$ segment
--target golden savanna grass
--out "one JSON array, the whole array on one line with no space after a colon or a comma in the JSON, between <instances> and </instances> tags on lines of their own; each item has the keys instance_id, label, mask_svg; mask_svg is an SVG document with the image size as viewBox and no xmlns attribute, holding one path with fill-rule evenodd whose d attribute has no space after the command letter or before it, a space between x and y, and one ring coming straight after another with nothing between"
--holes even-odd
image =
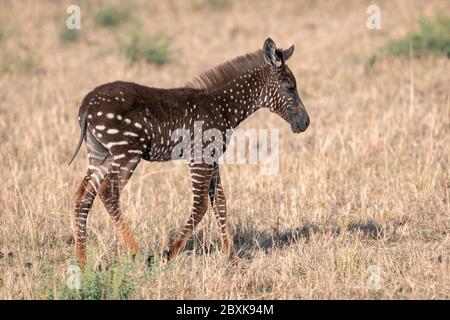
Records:
<instances>
[{"instance_id":1,"label":"golden savanna grass","mask_svg":"<svg viewBox=\"0 0 450 320\"><path fill-rule=\"evenodd\" d=\"M94 298L192 299L307 299L375 299L433 299L450 297L450 190L449 167L450 127L450 61L447 57L427 56L416 58L384 56L369 64L370 57L391 39L405 36L423 16L430 18L450 10L449 1L377 1L382 13L382 29L370 31L366 27L368 1L138 1L124 2L80 1L83 27L73 42L63 36L68 1L6 1L0 1L0 252L0 299ZM66 166L79 136L78 108L84 95L99 84L120 79L160 87L179 87L199 73L229 59L260 48L268 35L282 48L294 43L297 49L289 62L299 84L300 92L312 122L306 133L294 135L287 124L265 109L254 114L241 128L280 129L280 163L277 175L260 175L260 165L222 165L222 178L228 202L229 222L242 262L231 267L218 249L218 229L210 209L199 227L189 250L167 265L159 257L168 244L170 232L186 222L191 205L189 168L173 163L142 163L125 189L122 206L145 256L130 262L111 221L97 199L88 221L88 247L89 267L82 279L82 291L70 291L66 286L65 270L73 261L73 195L87 167L84 147L71 167ZM141 59L132 65L122 50L135 32L145 37L164 37L171 47L167 62L158 65ZM122 21L105 26L96 20L96 12L112 5L128 10ZM380 267L381 287L373 290L367 287L371 264ZM147 254L155 257L151 269L143 261Z\"/></svg>"}]
</instances>

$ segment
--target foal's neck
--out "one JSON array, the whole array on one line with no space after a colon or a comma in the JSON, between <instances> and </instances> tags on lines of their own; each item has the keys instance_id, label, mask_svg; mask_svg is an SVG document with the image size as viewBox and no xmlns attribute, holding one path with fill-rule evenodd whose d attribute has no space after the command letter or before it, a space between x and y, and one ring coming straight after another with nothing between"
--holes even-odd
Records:
<instances>
[{"instance_id":1,"label":"foal's neck","mask_svg":"<svg viewBox=\"0 0 450 320\"><path fill-rule=\"evenodd\" d=\"M263 103L262 99L263 93L266 88L266 81L263 67L259 67L257 68L251 69L239 76L227 82L219 88L211 92L211 106L217 108L227 122L228 127L232 129L236 128L239 124L257 110L260 109Z\"/></svg>"}]
</instances>

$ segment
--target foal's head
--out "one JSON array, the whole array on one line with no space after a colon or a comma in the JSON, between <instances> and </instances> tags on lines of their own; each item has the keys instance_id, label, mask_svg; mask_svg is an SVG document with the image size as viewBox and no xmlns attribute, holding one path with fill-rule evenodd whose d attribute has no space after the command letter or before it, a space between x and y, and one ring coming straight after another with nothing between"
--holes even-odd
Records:
<instances>
[{"instance_id":1,"label":"foal's head","mask_svg":"<svg viewBox=\"0 0 450 320\"><path fill-rule=\"evenodd\" d=\"M267 63L268 85L267 95L264 99L266 105L273 112L279 115L291 125L292 131L296 133L305 131L309 125L310 121L308 114L298 94L296 80L292 72L285 63L292 55L294 51L294 45L285 50L277 49L273 40L269 38L265 42L263 48L263 59Z\"/></svg>"}]
</instances>

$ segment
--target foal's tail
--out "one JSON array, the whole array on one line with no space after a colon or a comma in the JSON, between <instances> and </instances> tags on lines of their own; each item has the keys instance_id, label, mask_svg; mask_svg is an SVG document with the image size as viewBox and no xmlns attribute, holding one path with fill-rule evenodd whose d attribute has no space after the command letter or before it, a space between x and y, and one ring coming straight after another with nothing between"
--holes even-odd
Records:
<instances>
[{"instance_id":1,"label":"foal's tail","mask_svg":"<svg viewBox=\"0 0 450 320\"><path fill-rule=\"evenodd\" d=\"M75 151L68 165L70 165L73 161L75 158L77 154L86 135L87 119L87 110L84 110L86 111L80 113L80 138L75 150Z\"/></svg>"}]
</instances>

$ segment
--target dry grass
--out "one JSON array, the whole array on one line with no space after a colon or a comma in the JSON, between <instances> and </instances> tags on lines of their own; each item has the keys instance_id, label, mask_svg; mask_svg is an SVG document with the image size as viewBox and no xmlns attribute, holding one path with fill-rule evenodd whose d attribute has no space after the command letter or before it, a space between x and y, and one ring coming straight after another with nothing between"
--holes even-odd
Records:
<instances>
[{"instance_id":1,"label":"dry grass","mask_svg":"<svg viewBox=\"0 0 450 320\"><path fill-rule=\"evenodd\" d=\"M450 60L444 57L425 57L418 59L386 57L367 70L366 60L390 38L405 35L421 17L433 17L435 13L449 11L449 1L378 1L382 11L382 31L370 31L365 28L367 2L359 1L270 1L218 1L135 1L128 9L132 17L113 29L96 26L94 18L101 1L82 1L82 30L76 40L67 44L59 38L69 2L8 0L0 3L1 50L0 55L0 180L0 299L81 298L240 298L281 298L361 299L384 298L450 298L450 178L449 174L450 118ZM268 34L281 46L297 45L291 64L312 121L307 133L292 135L288 125L267 111L260 111L244 124L243 128L280 128L280 171L274 176L260 176L258 166L224 166L222 175L229 205L229 216L237 247L244 258L240 266L230 267L217 250L218 231L210 211L199 227L194 243L196 254L185 254L169 265L161 264L158 257L167 244L169 232L185 222L190 206L190 186L187 168L173 163L143 163L126 189L123 206L144 252L155 256L154 268L148 272L141 260L136 264L127 263L126 254L104 209L96 201L89 222L88 252L92 270L85 275L84 292L74 293L65 288L64 270L73 260L72 226L74 192L86 168L84 149L71 168L66 165L78 138L77 112L82 96L98 84L119 79L155 86L170 87L181 85L198 73L227 59L259 48ZM140 61L132 65L120 54L119 43L127 41L136 28L149 36L162 34L172 41L173 53L169 63L159 66ZM371 290L366 287L369 265L377 265L381 268L382 289ZM16 56L18 66L9 69L7 57Z\"/></svg>"}]
</instances>

